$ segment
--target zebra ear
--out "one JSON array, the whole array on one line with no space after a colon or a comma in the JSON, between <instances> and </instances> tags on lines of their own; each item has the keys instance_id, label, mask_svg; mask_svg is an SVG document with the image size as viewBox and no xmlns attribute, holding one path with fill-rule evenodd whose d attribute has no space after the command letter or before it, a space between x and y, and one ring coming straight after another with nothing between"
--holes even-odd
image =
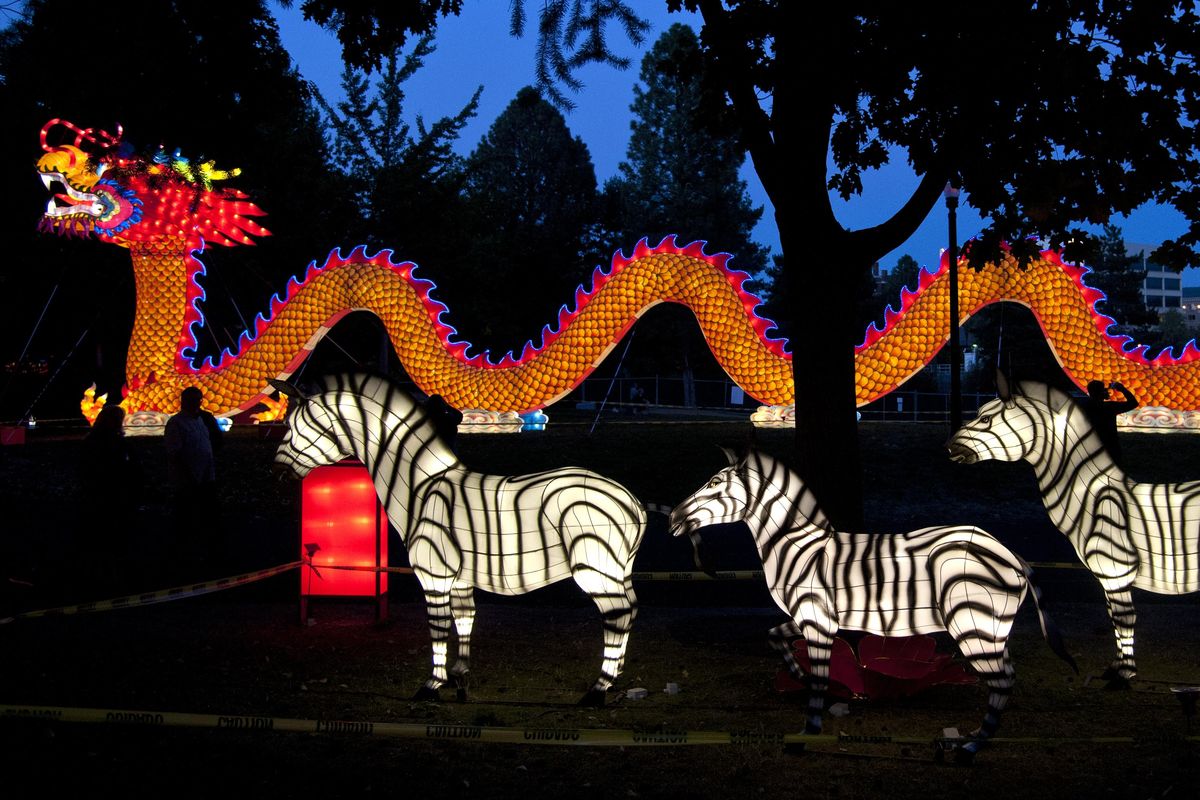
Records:
<instances>
[{"instance_id":1,"label":"zebra ear","mask_svg":"<svg viewBox=\"0 0 1200 800\"><path fill-rule=\"evenodd\" d=\"M267 383L281 394L297 401L302 401L308 399L308 396L295 386L288 382L275 379L268 379Z\"/></svg>"},{"instance_id":2,"label":"zebra ear","mask_svg":"<svg viewBox=\"0 0 1200 800\"><path fill-rule=\"evenodd\" d=\"M1007 378L1000 370L996 370L996 385L999 398L1006 403L1012 400L1012 392Z\"/></svg>"},{"instance_id":3,"label":"zebra ear","mask_svg":"<svg viewBox=\"0 0 1200 800\"><path fill-rule=\"evenodd\" d=\"M736 465L741 460L737 452L729 448L718 445L719 448L725 456L730 465Z\"/></svg>"}]
</instances>

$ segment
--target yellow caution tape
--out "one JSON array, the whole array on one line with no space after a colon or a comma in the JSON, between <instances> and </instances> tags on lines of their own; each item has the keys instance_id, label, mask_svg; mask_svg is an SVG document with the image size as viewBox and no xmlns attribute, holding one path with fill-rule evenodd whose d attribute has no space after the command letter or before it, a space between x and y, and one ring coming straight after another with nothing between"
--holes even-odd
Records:
<instances>
[{"instance_id":1,"label":"yellow caution tape","mask_svg":"<svg viewBox=\"0 0 1200 800\"><path fill-rule=\"evenodd\" d=\"M859 745L954 745L973 741L966 737L930 737L792 733L782 734L757 731L642 731L611 729L482 726L450 723L403 723L287 718L234 714L201 714L177 712L38 706L0 705L0 718L79 723L101 723L142 726L204 728L246 731L345 734L415 739L510 744L572 746L689 746L706 745L777 746L797 744L828 744L843 747ZM988 743L1018 745L1076 744L1133 744L1143 741L1161 742L1165 740L1200 742L1200 736L1139 738L1127 736L1099 737L992 737Z\"/></svg>"},{"instance_id":2,"label":"yellow caution tape","mask_svg":"<svg viewBox=\"0 0 1200 800\"><path fill-rule=\"evenodd\" d=\"M5 618L0 618L0 625L7 624L19 619L27 619L51 616L59 616L138 607L203 595L259 581L299 567L303 562L298 561L270 568L240 575L149 592L103 600L21 613Z\"/></svg>"},{"instance_id":3,"label":"yellow caution tape","mask_svg":"<svg viewBox=\"0 0 1200 800\"><path fill-rule=\"evenodd\" d=\"M765 580L765 573L761 570L718 570L710 573L695 571L636 571L630 574L633 580L650 581L675 581L679 582L757 580Z\"/></svg>"},{"instance_id":4,"label":"yellow caution tape","mask_svg":"<svg viewBox=\"0 0 1200 800\"><path fill-rule=\"evenodd\" d=\"M338 565L322 564L319 565L306 561L302 565L310 567L319 573L319 571L328 569L333 570L352 571L375 572L381 572L397 574L414 574L414 570L410 567L385 567Z\"/></svg>"}]
</instances>

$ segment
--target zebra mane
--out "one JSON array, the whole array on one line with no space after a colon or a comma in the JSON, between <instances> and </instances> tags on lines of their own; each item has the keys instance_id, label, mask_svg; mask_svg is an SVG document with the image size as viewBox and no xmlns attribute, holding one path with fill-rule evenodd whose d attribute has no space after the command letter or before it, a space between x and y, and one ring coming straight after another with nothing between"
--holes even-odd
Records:
<instances>
[{"instance_id":1,"label":"zebra mane","mask_svg":"<svg viewBox=\"0 0 1200 800\"><path fill-rule=\"evenodd\" d=\"M1104 447L1100 436L1083 405L1070 395L1058 388L1039 382L1028 381L1019 383L1013 397L1022 397L1037 405L1045 407L1055 425L1062 428L1051 436L1052 441L1066 443L1064 436L1066 428L1072 431L1078 436L1077 440L1087 452L1099 451L1104 453L1103 469L1123 477L1124 472L1111 458Z\"/></svg>"},{"instance_id":2,"label":"zebra mane","mask_svg":"<svg viewBox=\"0 0 1200 800\"><path fill-rule=\"evenodd\" d=\"M1094 426L1082 405L1070 395L1060 389L1040 382L1028 381L1019 383L1013 395L1023 397L1045 407L1053 418L1065 414L1067 426L1078 433L1081 441L1091 435L1100 436L1095 431Z\"/></svg>"},{"instance_id":3,"label":"zebra mane","mask_svg":"<svg viewBox=\"0 0 1200 800\"><path fill-rule=\"evenodd\" d=\"M1044 405L1054 413L1060 412L1064 407L1071 406L1078 408L1079 404L1068 394L1060 389L1041 382L1033 381L1022 381L1017 384L1015 395L1022 396ZM1087 427L1091 427L1090 422Z\"/></svg>"},{"instance_id":4,"label":"zebra mane","mask_svg":"<svg viewBox=\"0 0 1200 800\"><path fill-rule=\"evenodd\" d=\"M367 372L356 372L326 375L316 380L317 391L313 394L319 395L331 392L347 392L382 402L386 399L391 403L398 403L405 413L418 406L417 400L396 383L384 375ZM423 411L418 411L422 418L426 416Z\"/></svg>"},{"instance_id":5,"label":"zebra mane","mask_svg":"<svg viewBox=\"0 0 1200 800\"><path fill-rule=\"evenodd\" d=\"M460 463L458 458L436 433L436 425L422 406L407 390L388 377L380 374L361 372L322 376L317 382L317 392L309 397L310 401L336 401L341 396L355 396L358 404L365 409L367 403L376 404L388 412L403 426L411 430L413 434L438 461L448 465ZM364 426L370 421L363 419Z\"/></svg>"},{"instance_id":6,"label":"zebra mane","mask_svg":"<svg viewBox=\"0 0 1200 800\"><path fill-rule=\"evenodd\" d=\"M733 466L740 471L753 471L759 474L764 482L791 496L793 501L795 514L807 522L829 531L834 531L832 523L820 506L815 496L802 477L781 460L752 446L739 449L739 459Z\"/></svg>"}]
</instances>

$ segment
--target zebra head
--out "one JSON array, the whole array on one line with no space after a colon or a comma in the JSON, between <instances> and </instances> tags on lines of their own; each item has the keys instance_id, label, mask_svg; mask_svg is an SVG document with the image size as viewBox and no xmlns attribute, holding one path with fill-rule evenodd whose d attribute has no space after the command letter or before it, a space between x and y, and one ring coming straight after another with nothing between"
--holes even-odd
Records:
<instances>
[{"instance_id":1,"label":"zebra head","mask_svg":"<svg viewBox=\"0 0 1200 800\"><path fill-rule=\"evenodd\" d=\"M952 462L971 464L983 460L1015 461L1032 460L1050 444L1063 441L1068 427L1077 428L1076 435L1087 433L1077 406L1066 393L1040 383L1022 383L1011 389L1003 375L997 375L998 398L982 406L977 417L952 436L946 445Z\"/></svg>"},{"instance_id":2,"label":"zebra head","mask_svg":"<svg viewBox=\"0 0 1200 800\"><path fill-rule=\"evenodd\" d=\"M716 473L709 481L674 509L669 517L670 529L674 536L685 534L692 536L700 528L711 525L739 521L743 519L747 510L750 496L749 478L746 463L747 454L740 455L729 449L721 447L731 465Z\"/></svg>"},{"instance_id":3,"label":"zebra head","mask_svg":"<svg viewBox=\"0 0 1200 800\"><path fill-rule=\"evenodd\" d=\"M352 455L339 437L337 423L328 406L320 400L304 394L293 386L281 381L271 380L270 384L291 399L292 409L288 416L288 429L276 453L275 466L286 469L290 468L295 475L302 478L316 467L336 463Z\"/></svg>"}]
</instances>

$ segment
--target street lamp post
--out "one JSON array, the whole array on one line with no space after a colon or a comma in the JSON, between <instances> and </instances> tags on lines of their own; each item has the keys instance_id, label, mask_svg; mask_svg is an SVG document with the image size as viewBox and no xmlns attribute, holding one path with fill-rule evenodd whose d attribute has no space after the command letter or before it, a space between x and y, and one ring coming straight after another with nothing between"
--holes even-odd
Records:
<instances>
[{"instance_id":1,"label":"street lamp post","mask_svg":"<svg viewBox=\"0 0 1200 800\"><path fill-rule=\"evenodd\" d=\"M962 358L959 329L958 290L958 250L956 224L956 217L960 190L948 181L944 191L945 202L948 211L949 243L948 251L950 284L949 313L950 319L950 337L949 341L951 374L950 379L950 422L952 431L958 431L962 426L961 369Z\"/></svg>"}]
</instances>

